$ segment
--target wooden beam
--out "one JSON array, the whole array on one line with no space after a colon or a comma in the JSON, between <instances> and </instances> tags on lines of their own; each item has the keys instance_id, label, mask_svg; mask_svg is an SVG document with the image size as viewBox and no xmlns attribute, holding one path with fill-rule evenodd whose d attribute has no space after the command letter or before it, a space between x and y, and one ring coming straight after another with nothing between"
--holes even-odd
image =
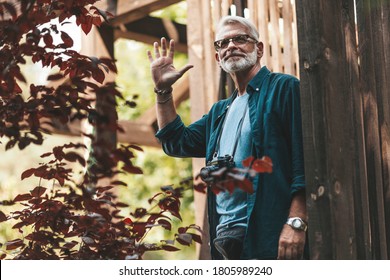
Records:
<instances>
[{"instance_id":1,"label":"wooden beam","mask_svg":"<svg viewBox=\"0 0 390 280\"><path fill-rule=\"evenodd\" d=\"M195 67L189 71L191 106L191 117L192 121L196 121L211 108L212 104L217 100L218 92L218 82L219 72L215 58L215 51L213 47L214 35L212 28L213 24L211 17L211 9L209 1L187 0L188 17L187 30L189 62ZM199 209L196 213L196 224L201 226L207 235L203 240L203 244L197 247L198 259L210 259L210 254L208 228L206 206L206 196L198 192L194 192L195 208ZM204 159L193 159L193 170L195 176L204 164Z\"/></svg>"},{"instance_id":2,"label":"wooden beam","mask_svg":"<svg viewBox=\"0 0 390 280\"><path fill-rule=\"evenodd\" d=\"M126 132L118 132L117 135L118 142L127 143L132 143L146 146L161 147L160 143L156 140L155 135L155 131L152 125L147 124L140 121L135 121L119 120L118 123L124 130ZM42 124L42 127L50 133L68 136L73 137L80 137L87 129L84 127L84 122L80 122L78 119L70 123L64 124L55 121L52 126L47 124ZM86 123L85 126L90 125Z\"/></svg>"},{"instance_id":3,"label":"wooden beam","mask_svg":"<svg viewBox=\"0 0 390 280\"><path fill-rule=\"evenodd\" d=\"M111 25L115 26L119 26L121 24L132 22L148 15L152 12L182 1L183 0L163 0L165 1L157 0L145 0L141 1L137 0L119 0L117 8L117 15L110 21Z\"/></svg>"},{"instance_id":4,"label":"wooden beam","mask_svg":"<svg viewBox=\"0 0 390 280\"><path fill-rule=\"evenodd\" d=\"M121 38L138 41L143 43L152 45L155 41L159 42L161 38L161 37L146 35L142 33L139 33L131 31L123 31L118 29L114 31L114 36L115 40ZM179 42L175 44L176 49L178 52L187 53L188 50L187 45Z\"/></svg>"},{"instance_id":5,"label":"wooden beam","mask_svg":"<svg viewBox=\"0 0 390 280\"><path fill-rule=\"evenodd\" d=\"M118 132L118 142L125 143L130 143L134 144L141 145L156 147L162 147L155 137L155 131L152 126L136 121L119 120L119 126L123 128L125 132Z\"/></svg>"},{"instance_id":6,"label":"wooden beam","mask_svg":"<svg viewBox=\"0 0 390 280\"><path fill-rule=\"evenodd\" d=\"M158 18L149 16L143 18L130 23L120 25L116 28L115 33L115 39L122 38L130 39L135 40L149 44L153 44L154 41L159 41L162 36L168 39L168 40L173 39L175 40L178 51L186 53L187 51L187 29L186 25L175 22L165 19Z\"/></svg>"}]
</instances>

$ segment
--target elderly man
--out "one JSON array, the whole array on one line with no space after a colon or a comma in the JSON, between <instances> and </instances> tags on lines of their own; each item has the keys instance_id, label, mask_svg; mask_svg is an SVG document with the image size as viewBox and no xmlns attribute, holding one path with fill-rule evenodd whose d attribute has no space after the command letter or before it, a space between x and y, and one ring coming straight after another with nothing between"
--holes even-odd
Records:
<instances>
[{"instance_id":1,"label":"elderly man","mask_svg":"<svg viewBox=\"0 0 390 280\"><path fill-rule=\"evenodd\" d=\"M193 66L187 65L178 71L173 65L174 45L172 40L168 44L165 38L161 38L161 44L154 42L154 56L148 51L152 75L155 86L159 132L155 135L162 143L164 151L169 155L180 157L205 157L207 162L212 162L218 159L232 159L234 165L240 167L244 159L252 155L259 159L266 154L273 162L273 172L269 174L259 174L253 179L254 193L249 194L238 188L232 193L222 192L217 195L208 191L208 212L210 226L211 254L213 259L301 259L304 254L307 227L306 218L305 190L299 88L299 82L296 78L286 74L272 73L260 63L263 53L263 43L259 41L259 35L254 25L244 17L228 16L221 19L216 32L215 51L215 58L221 68L231 75L236 87L230 98L217 102L201 119L186 127L177 114L172 99L172 85Z\"/></svg>"}]
</instances>

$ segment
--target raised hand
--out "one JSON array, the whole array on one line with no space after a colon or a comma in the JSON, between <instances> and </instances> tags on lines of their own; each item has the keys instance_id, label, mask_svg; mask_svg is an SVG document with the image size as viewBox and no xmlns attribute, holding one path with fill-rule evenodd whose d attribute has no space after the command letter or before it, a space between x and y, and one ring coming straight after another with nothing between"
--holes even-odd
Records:
<instances>
[{"instance_id":1,"label":"raised hand","mask_svg":"<svg viewBox=\"0 0 390 280\"><path fill-rule=\"evenodd\" d=\"M178 70L173 66L174 48L175 45L173 40L170 40L169 45L169 52L167 46L167 40L163 37L161 40L161 54L158 42L154 42L153 46L154 48L154 54L155 58L153 58L151 51L147 51L148 58L149 58L152 76L156 88L160 90L168 89L186 72L194 66L188 64L182 68L183 69Z\"/></svg>"}]
</instances>

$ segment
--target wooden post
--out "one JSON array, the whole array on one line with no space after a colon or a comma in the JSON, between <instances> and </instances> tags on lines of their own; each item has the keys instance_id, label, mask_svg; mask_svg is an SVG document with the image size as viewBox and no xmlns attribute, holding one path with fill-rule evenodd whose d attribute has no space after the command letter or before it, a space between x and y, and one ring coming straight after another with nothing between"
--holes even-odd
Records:
<instances>
[{"instance_id":1,"label":"wooden post","mask_svg":"<svg viewBox=\"0 0 390 280\"><path fill-rule=\"evenodd\" d=\"M357 242L357 236L363 236L363 232L367 232L368 210L363 207L368 204L366 199L367 185L364 152L364 138L362 124L362 100L357 88L358 84L358 71L354 17L354 0L317 0L297 0L297 20L299 44L302 110L306 180L307 184L308 211L310 228L309 240L311 259L349 259L364 258L360 253L362 244Z\"/></svg>"},{"instance_id":2,"label":"wooden post","mask_svg":"<svg viewBox=\"0 0 390 280\"><path fill-rule=\"evenodd\" d=\"M94 175L96 170L104 167L105 162L104 157L108 157L111 151L116 148L117 142L117 134L116 129L113 129L118 119L116 109L114 96L107 93L105 94L97 94L96 97L95 107L97 112L101 117L97 118L101 121L103 116L105 123L101 123L95 127L94 134L94 139L91 144L90 165L87 172L91 175L91 184L108 184L108 180L101 180L98 182ZM106 25L104 32L99 32L97 28L93 28L90 32L88 36L82 35L82 48L80 52L85 55L100 57L110 57L113 53L113 40L112 31L109 31L110 27ZM111 72L106 75L104 83L114 82L115 78L115 74ZM103 40L102 34L108 35ZM103 46L110 46L107 48Z\"/></svg>"},{"instance_id":3,"label":"wooden post","mask_svg":"<svg viewBox=\"0 0 390 280\"><path fill-rule=\"evenodd\" d=\"M368 180L368 208L370 212L368 224L370 225L370 235L364 240L369 246L365 252L370 258L379 259L388 259L390 255L390 151L390 98L389 94L390 84L390 41L389 37L390 27L390 5L389 1L373 1L363 0L357 2L358 31L361 74L360 89L364 103L364 125L366 140L367 174Z\"/></svg>"},{"instance_id":4,"label":"wooden post","mask_svg":"<svg viewBox=\"0 0 390 280\"><path fill-rule=\"evenodd\" d=\"M192 121L197 120L210 109L212 104L217 100L218 74L217 62L215 62L213 45L214 35L212 28L213 24L211 15L210 2L201 0L187 0L188 12L187 35L189 62L195 66L189 71L190 91L191 117ZM207 218L206 195L195 192L194 195L196 214L196 224L202 227L208 236L208 225ZM198 259L209 259L210 256L207 236L202 245L197 247ZM198 173L200 168L204 166L204 159L193 159L193 166L194 174Z\"/></svg>"}]
</instances>

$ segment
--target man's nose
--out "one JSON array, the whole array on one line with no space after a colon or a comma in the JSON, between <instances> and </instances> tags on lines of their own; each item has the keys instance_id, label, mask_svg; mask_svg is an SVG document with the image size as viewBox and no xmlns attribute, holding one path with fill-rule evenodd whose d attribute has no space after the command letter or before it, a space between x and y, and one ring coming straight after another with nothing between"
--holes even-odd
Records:
<instances>
[{"instance_id":1,"label":"man's nose","mask_svg":"<svg viewBox=\"0 0 390 280\"><path fill-rule=\"evenodd\" d=\"M237 47L233 40L229 40L229 42L226 48L227 49L236 48Z\"/></svg>"}]
</instances>

